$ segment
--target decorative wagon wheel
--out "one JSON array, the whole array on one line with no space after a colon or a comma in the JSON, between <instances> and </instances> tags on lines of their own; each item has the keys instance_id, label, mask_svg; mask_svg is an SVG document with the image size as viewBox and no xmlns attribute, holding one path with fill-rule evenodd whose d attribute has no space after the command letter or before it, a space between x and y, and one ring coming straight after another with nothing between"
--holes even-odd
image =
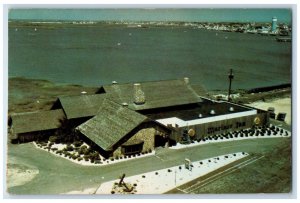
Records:
<instances>
[{"instance_id":1,"label":"decorative wagon wheel","mask_svg":"<svg viewBox=\"0 0 300 203\"><path fill-rule=\"evenodd\" d=\"M258 117L257 116L254 120L254 123L257 125L259 125L261 122L260 118Z\"/></svg>"},{"instance_id":2,"label":"decorative wagon wheel","mask_svg":"<svg viewBox=\"0 0 300 203\"><path fill-rule=\"evenodd\" d=\"M195 136L195 130L193 129L189 129L188 131L188 135L191 137Z\"/></svg>"}]
</instances>

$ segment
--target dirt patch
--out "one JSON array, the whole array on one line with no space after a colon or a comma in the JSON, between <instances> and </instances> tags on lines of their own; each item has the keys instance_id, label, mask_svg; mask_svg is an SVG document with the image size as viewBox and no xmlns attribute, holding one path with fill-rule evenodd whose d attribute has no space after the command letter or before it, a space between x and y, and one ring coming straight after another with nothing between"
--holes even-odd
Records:
<instances>
[{"instance_id":1,"label":"dirt patch","mask_svg":"<svg viewBox=\"0 0 300 203\"><path fill-rule=\"evenodd\" d=\"M276 99L265 101L259 101L249 104L249 106L265 110L268 110L269 107L274 107L275 109L275 114L281 113L286 113L286 115L285 122L290 125L291 123L291 98L289 97L285 97L287 98Z\"/></svg>"},{"instance_id":2,"label":"dirt patch","mask_svg":"<svg viewBox=\"0 0 300 203\"><path fill-rule=\"evenodd\" d=\"M19 164L8 163L7 166L7 188L23 185L29 182L35 178L35 177L39 172L39 170L25 165Z\"/></svg>"}]
</instances>

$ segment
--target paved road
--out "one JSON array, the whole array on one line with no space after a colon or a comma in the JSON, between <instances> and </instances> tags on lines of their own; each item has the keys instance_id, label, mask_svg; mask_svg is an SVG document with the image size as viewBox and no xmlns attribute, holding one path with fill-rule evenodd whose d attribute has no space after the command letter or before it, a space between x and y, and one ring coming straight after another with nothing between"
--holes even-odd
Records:
<instances>
[{"instance_id":1,"label":"paved road","mask_svg":"<svg viewBox=\"0 0 300 203\"><path fill-rule=\"evenodd\" d=\"M181 164L185 158L189 158L191 161L195 161L224 154L242 151L250 153L264 154L266 152L272 151L276 146L280 146L282 139L291 139L289 138L268 138L266 139L257 139L236 141L212 144L210 144L178 150L165 148L157 149L155 156L142 158L102 167L84 166L78 165L69 161L55 156L47 152L37 149L30 143L18 145L8 144L8 157L13 158L18 163L28 165L39 169L39 174L30 182L24 185L10 188L7 190L12 194L57 194L75 190L81 190L87 188L98 187L101 183L118 178L123 173L129 176L170 167Z\"/></svg>"}]
</instances>

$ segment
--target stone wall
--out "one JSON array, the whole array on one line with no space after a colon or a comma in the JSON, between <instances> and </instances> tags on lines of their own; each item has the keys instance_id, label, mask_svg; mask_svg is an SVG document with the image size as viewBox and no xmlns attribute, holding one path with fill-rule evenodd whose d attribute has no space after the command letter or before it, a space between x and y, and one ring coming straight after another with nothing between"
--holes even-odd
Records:
<instances>
[{"instance_id":1,"label":"stone wall","mask_svg":"<svg viewBox=\"0 0 300 203\"><path fill-rule=\"evenodd\" d=\"M145 152L151 150L149 149L153 150L154 148L154 139L156 131L153 127L148 127L150 128L145 128L140 130L129 139L126 141L130 142L134 142L136 140L143 140L144 142L142 152ZM120 146L113 152L113 156L115 157L117 156L121 156L122 154L121 150L121 146Z\"/></svg>"}]
</instances>

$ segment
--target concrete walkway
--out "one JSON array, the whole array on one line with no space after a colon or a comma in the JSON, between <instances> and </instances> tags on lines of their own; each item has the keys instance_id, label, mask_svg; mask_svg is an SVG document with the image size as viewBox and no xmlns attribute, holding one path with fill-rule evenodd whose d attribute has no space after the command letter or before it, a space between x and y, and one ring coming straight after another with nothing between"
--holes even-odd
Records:
<instances>
[{"instance_id":1,"label":"concrete walkway","mask_svg":"<svg viewBox=\"0 0 300 203\"><path fill-rule=\"evenodd\" d=\"M191 162L189 169L185 168L184 164L168 168L141 174L129 177L125 177L124 181L129 187L133 187L133 190L130 192L119 191L113 188L118 187L119 179L118 179L103 183L96 192L96 194L156 194L161 194L166 192L174 188L189 182L195 179L205 175L215 170L231 163L247 156L248 156L248 153L242 152L236 152L238 153L227 154L202 160Z\"/></svg>"}]
</instances>

